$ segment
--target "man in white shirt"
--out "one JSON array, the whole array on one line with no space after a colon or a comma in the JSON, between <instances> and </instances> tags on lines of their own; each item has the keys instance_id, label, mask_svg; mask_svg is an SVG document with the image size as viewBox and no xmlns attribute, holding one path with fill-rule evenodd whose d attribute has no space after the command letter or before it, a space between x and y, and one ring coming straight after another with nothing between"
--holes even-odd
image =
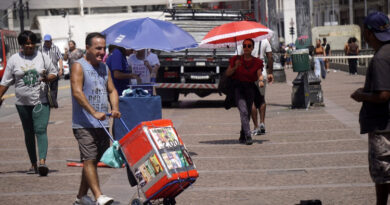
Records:
<instances>
[{"instance_id":1,"label":"man in white shirt","mask_svg":"<svg viewBox=\"0 0 390 205\"><path fill-rule=\"evenodd\" d=\"M272 50L269 40L265 39L261 41L256 45L252 55L257 57L263 60L265 66L266 64L266 69L264 69L262 74L263 78L263 82L258 88L258 92L256 92L251 114L254 125L254 129L253 134L258 135L265 134L265 116L266 110L265 91L267 80L270 85L273 81L273 63ZM258 120L257 110L259 111L260 119L260 126ZM255 85L260 85L257 81ZM267 78L264 77L267 76Z\"/></svg>"},{"instance_id":2,"label":"man in white shirt","mask_svg":"<svg viewBox=\"0 0 390 205\"><path fill-rule=\"evenodd\" d=\"M157 66L159 67L159 61L156 65L156 59L150 56L150 53L148 56L148 52L144 49L142 50L136 51L136 54L133 54L129 56L128 61L129 66L131 66L132 72L132 73L137 75L141 78L142 84L151 83L151 78L153 73L157 70L156 67Z\"/></svg>"}]
</instances>

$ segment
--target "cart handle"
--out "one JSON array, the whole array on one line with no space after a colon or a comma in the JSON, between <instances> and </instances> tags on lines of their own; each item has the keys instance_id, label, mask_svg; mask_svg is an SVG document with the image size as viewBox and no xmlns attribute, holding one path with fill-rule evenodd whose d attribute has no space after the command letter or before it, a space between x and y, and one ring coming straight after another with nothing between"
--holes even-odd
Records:
<instances>
[{"instance_id":1,"label":"cart handle","mask_svg":"<svg viewBox=\"0 0 390 205\"><path fill-rule=\"evenodd\" d=\"M98 121L101 126L105 131L106 133L110 138L113 143L115 141L113 137L108 131L104 125L102 124L101 120L98 120ZM119 120L120 120L122 124L125 128L127 131L128 132L130 132L129 128L128 128L122 118L119 118ZM112 116L112 114L110 113L106 113L106 116Z\"/></svg>"}]
</instances>

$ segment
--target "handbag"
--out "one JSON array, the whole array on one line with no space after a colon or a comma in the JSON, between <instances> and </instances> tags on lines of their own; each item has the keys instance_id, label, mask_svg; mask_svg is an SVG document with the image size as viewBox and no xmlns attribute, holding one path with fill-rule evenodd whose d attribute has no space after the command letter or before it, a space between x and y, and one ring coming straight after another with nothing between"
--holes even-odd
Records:
<instances>
[{"instance_id":1,"label":"handbag","mask_svg":"<svg viewBox=\"0 0 390 205\"><path fill-rule=\"evenodd\" d=\"M46 88L46 97L47 97L50 108L54 108L56 107L55 103L55 99L53 99L51 92L51 90L50 83L47 83L45 84Z\"/></svg>"},{"instance_id":2,"label":"handbag","mask_svg":"<svg viewBox=\"0 0 390 205\"><path fill-rule=\"evenodd\" d=\"M232 88L232 86L233 82L231 77L230 76L226 76L225 72L220 78L220 80L218 86L218 90L223 93L227 95Z\"/></svg>"},{"instance_id":3,"label":"handbag","mask_svg":"<svg viewBox=\"0 0 390 205\"><path fill-rule=\"evenodd\" d=\"M57 108L58 106L56 102L56 99L54 99L52 93L51 86L50 82L46 82L48 83L45 83L46 91L46 96L48 100L49 106L51 108ZM42 52L41 53L42 59L44 63L45 74L47 71L44 58Z\"/></svg>"},{"instance_id":4,"label":"handbag","mask_svg":"<svg viewBox=\"0 0 390 205\"><path fill-rule=\"evenodd\" d=\"M124 161L124 160L121 155L119 150L120 148L118 141L114 141L111 147L108 148L104 153L100 160L100 161L109 166L115 168L119 168L123 167Z\"/></svg>"}]
</instances>

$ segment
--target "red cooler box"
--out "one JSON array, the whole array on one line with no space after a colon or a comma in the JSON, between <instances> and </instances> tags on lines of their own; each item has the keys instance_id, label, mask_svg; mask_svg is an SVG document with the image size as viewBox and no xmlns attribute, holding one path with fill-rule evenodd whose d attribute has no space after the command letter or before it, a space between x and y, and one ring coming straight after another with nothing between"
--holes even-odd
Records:
<instances>
[{"instance_id":1,"label":"red cooler box","mask_svg":"<svg viewBox=\"0 0 390 205\"><path fill-rule=\"evenodd\" d=\"M138 187L142 192L143 196L139 196L148 202L152 200L163 199L174 200L174 198L195 181L199 175L193 162L183 142L174 128L171 120L162 119L153 121L142 122L123 137L119 142L128 163L139 185Z\"/></svg>"}]
</instances>

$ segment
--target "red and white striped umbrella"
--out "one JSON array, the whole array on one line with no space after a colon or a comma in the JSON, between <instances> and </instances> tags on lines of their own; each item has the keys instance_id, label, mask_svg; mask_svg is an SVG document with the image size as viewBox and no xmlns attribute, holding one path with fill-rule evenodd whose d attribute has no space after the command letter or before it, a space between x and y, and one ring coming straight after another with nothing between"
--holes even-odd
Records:
<instances>
[{"instance_id":1,"label":"red and white striped umbrella","mask_svg":"<svg viewBox=\"0 0 390 205\"><path fill-rule=\"evenodd\" d=\"M245 39L250 38L256 41L260 41L269 37L273 36L273 31L261 24L256 22L250 21L237 21L234 22L223 24L214 28L208 32L200 43L200 47L207 48L216 48L227 47L227 46L231 47L235 46L240 43Z\"/></svg>"}]
</instances>

